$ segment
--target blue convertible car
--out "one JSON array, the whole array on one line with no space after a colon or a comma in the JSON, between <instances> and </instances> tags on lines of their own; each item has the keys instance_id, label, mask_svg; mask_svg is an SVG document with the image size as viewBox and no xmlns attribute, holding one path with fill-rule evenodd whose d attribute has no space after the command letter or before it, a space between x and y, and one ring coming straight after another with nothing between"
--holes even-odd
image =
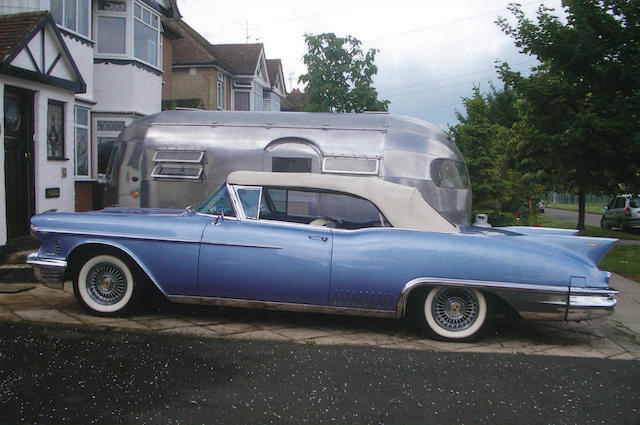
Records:
<instances>
[{"instance_id":1,"label":"blue convertible car","mask_svg":"<svg viewBox=\"0 0 640 425\"><path fill-rule=\"evenodd\" d=\"M372 178L311 174L240 172L229 174L227 181L200 206L179 210L109 208L87 213L45 213L32 217L32 230L42 242L40 250L27 259L45 285L61 288L65 279L72 279L76 299L87 311L99 315L119 315L130 311L150 284L172 301L376 316L394 318L413 317L422 328L437 338L460 341L477 336L495 310L514 312L527 319L581 320L613 313L616 292L609 287L609 273L598 270L597 264L616 239L576 237L574 231L525 227L494 229L460 228L450 223L426 202L416 189Z\"/></svg>"}]
</instances>

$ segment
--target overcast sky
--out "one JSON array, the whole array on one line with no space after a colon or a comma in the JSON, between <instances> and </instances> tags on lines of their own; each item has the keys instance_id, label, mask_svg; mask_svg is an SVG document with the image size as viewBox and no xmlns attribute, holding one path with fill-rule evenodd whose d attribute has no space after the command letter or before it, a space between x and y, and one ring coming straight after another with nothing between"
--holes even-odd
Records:
<instances>
[{"instance_id":1,"label":"overcast sky","mask_svg":"<svg viewBox=\"0 0 640 425\"><path fill-rule=\"evenodd\" d=\"M507 61L515 71L526 71L537 62L532 58L518 53L511 39L501 32L495 22L499 16L512 17L507 9L510 0L451 0L447 2L428 0L309 1L293 0L264 1L178 0L178 6L184 20L212 43L263 42L267 58L281 58L288 91L301 87L297 78L307 70L301 60L306 51L303 37L305 33L334 32L337 36L351 35L362 41L365 49L379 49L375 62L379 70L374 82L381 99L391 100L390 112L415 117L431 122L444 129L457 122L455 111L463 111L461 97L470 96L475 85L484 91L488 89L489 81L496 81L495 60ZM531 18L541 3L560 11L560 0L520 1L524 9Z\"/></svg>"}]
</instances>

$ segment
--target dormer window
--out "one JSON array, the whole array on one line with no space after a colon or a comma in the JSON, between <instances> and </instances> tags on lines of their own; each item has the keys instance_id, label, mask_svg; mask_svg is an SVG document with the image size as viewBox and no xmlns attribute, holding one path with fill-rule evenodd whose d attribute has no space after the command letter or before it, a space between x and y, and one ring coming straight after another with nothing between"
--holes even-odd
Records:
<instances>
[{"instance_id":1,"label":"dormer window","mask_svg":"<svg viewBox=\"0 0 640 425\"><path fill-rule=\"evenodd\" d=\"M51 13L59 26L72 32L80 34L90 39L90 0L50 0L50 5Z\"/></svg>"}]
</instances>

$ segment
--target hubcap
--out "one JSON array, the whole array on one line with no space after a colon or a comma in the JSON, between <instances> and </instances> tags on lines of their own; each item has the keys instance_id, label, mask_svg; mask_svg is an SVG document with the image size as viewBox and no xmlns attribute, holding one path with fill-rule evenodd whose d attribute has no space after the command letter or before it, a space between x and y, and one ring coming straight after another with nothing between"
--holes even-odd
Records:
<instances>
[{"instance_id":1,"label":"hubcap","mask_svg":"<svg viewBox=\"0 0 640 425\"><path fill-rule=\"evenodd\" d=\"M468 328L476 321L478 314L478 301L476 296L470 291L454 288L447 288L439 291L434 300L432 306L432 313L435 320L440 327L450 331L460 331Z\"/></svg>"},{"instance_id":2,"label":"hubcap","mask_svg":"<svg viewBox=\"0 0 640 425\"><path fill-rule=\"evenodd\" d=\"M111 263L100 263L91 268L87 276L86 282L86 286L89 294L94 301L103 305L112 305L120 301L126 293L127 286L126 277L123 271L118 267Z\"/></svg>"}]
</instances>

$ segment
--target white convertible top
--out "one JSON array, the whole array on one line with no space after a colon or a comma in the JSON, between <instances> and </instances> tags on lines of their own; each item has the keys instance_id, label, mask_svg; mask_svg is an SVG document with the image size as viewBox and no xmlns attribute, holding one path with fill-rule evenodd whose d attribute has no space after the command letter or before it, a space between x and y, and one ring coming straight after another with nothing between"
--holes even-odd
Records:
<instances>
[{"instance_id":1,"label":"white convertible top","mask_svg":"<svg viewBox=\"0 0 640 425\"><path fill-rule=\"evenodd\" d=\"M424 199L416 188L401 185L389 182L373 177L352 177L336 175L307 173L276 173L268 172L236 171L229 174L227 178L227 183L235 185L260 186L298 188L312 188L352 194L368 200L377 206L393 227L449 233L458 233L458 228L446 219L428 203Z\"/></svg>"}]
</instances>

